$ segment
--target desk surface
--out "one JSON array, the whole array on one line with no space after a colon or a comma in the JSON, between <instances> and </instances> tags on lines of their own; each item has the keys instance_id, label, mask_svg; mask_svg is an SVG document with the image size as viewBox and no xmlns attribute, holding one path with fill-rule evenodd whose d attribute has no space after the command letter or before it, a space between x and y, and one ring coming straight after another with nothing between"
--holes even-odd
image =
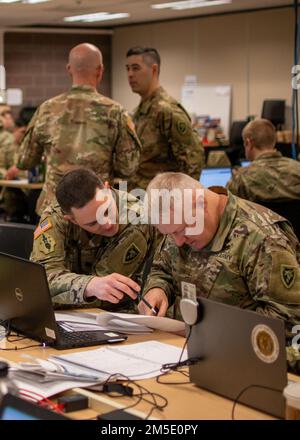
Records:
<instances>
[{"instance_id":1,"label":"desk surface","mask_svg":"<svg viewBox=\"0 0 300 440\"><path fill-rule=\"evenodd\" d=\"M154 410L151 416L163 420L180 420L223 419L221 420L231 419L231 413L233 405L232 401L197 387L189 383L182 385L170 385L158 384L155 379L140 380L139 383L153 392L156 392L168 399L168 406L162 411ZM53 354L58 354L69 353L83 350L79 349L60 351L50 348L35 347L27 350L15 351L0 351L0 357L8 360L17 361L24 361L21 355L25 353L44 359ZM163 332L155 331L154 333L145 335L130 335L126 343L129 344L151 340L155 339L161 342L167 343L182 347L184 343L185 339L175 335ZM235 419L273 419L268 415L242 405L238 404L235 410ZM10 343L4 340L0 342L0 348L13 348L16 346L20 348L35 343L28 338L18 342ZM181 382L189 379L179 373L172 373L164 377L164 380ZM86 410L81 412L77 412L76 418L91 418L97 414L91 410ZM151 406L145 402L141 402L134 408L147 414L150 410ZM124 397L113 400L126 406L133 403L133 399ZM289 374L289 378L299 382L300 378ZM97 347L89 347L84 350L94 349Z\"/></svg>"},{"instance_id":2,"label":"desk surface","mask_svg":"<svg viewBox=\"0 0 300 440\"><path fill-rule=\"evenodd\" d=\"M27 189L42 189L42 188L44 184L42 183L29 183L28 180L29 179L12 180L8 180L0 179L0 187L14 188Z\"/></svg>"}]
</instances>

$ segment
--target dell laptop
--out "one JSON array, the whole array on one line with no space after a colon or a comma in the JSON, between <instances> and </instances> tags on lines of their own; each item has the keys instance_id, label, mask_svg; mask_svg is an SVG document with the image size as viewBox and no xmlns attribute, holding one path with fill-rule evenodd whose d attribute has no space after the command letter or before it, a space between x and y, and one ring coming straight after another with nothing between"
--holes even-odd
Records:
<instances>
[{"instance_id":1,"label":"dell laptop","mask_svg":"<svg viewBox=\"0 0 300 440\"><path fill-rule=\"evenodd\" d=\"M103 330L70 332L64 329L56 322L45 270L43 265L3 253L0 253L0 321L6 322L7 326L12 329L31 338L52 346L57 349L65 349L97 345L105 343L111 343L125 341L127 337L117 333Z\"/></svg>"},{"instance_id":2,"label":"dell laptop","mask_svg":"<svg viewBox=\"0 0 300 440\"><path fill-rule=\"evenodd\" d=\"M204 187L208 188L211 186L221 186L226 187L226 185L231 178L231 168L229 167L226 167L222 168L206 168L202 170L200 178L200 182Z\"/></svg>"},{"instance_id":3,"label":"dell laptop","mask_svg":"<svg viewBox=\"0 0 300 440\"><path fill-rule=\"evenodd\" d=\"M284 399L282 393L287 383L287 369L284 322L281 320L264 316L254 312L202 298L198 299L199 306L200 321L192 327L191 335L188 344L188 354L190 359L196 357L202 359L190 367L190 381L200 387L234 400L238 399L238 403L242 403L280 418L284 418Z\"/></svg>"}]
</instances>

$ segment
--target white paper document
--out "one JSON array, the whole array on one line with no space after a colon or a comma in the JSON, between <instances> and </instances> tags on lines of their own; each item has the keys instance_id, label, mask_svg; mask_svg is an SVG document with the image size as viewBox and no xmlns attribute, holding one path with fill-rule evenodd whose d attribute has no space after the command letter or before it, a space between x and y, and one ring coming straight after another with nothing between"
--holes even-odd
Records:
<instances>
[{"instance_id":1,"label":"white paper document","mask_svg":"<svg viewBox=\"0 0 300 440\"><path fill-rule=\"evenodd\" d=\"M133 380L137 380L155 377L161 374L161 368L164 363L175 363L179 361L180 356L182 349L174 346L156 341L148 341L146 342L122 346L109 346L93 350L83 351L75 353L49 357L57 362L61 362L65 365L75 365L86 368L97 373L113 375L117 375L121 378L125 376ZM182 361L187 358L186 350L182 357Z\"/></svg>"},{"instance_id":2,"label":"white paper document","mask_svg":"<svg viewBox=\"0 0 300 440\"><path fill-rule=\"evenodd\" d=\"M107 330L116 331L120 333L130 334L145 333L151 333L154 329L174 333L184 333L185 325L183 322L164 317L148 316L144 315L124 313L102 312L97 313L68 311L66 312L56 312L55 315L56 319L66 330L73 331L84 331Z\"/></svg>"}]
</instances>

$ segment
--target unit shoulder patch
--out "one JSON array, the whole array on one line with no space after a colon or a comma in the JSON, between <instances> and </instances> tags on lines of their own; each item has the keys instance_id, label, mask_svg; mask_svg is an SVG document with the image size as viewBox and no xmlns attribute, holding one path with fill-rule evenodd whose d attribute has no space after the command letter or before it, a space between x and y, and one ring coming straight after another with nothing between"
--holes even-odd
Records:
<instances>
[{"instance_id":1,"label":"unit shoulder patch","mask_svg":"<svg viewBox=\"0 0 300 440\"><path fill-rule=\"evenodd\" d=\"M55 239L48 234L44 232L39 243L39 250L46 255L50 254L50 253L54 252L56 244L56 243Z\"/></svg>"}]
</instances>

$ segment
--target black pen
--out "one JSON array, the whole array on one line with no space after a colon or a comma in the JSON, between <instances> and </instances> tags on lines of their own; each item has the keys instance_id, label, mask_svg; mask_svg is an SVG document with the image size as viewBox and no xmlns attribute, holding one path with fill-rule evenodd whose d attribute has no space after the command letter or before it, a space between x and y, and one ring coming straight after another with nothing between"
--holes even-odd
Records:
<instances>
[{"instance_id":1,"label":"black pen","mask_svg":"<svg viewBox=\"0 0 300 440\"><path fill-rule=\"evenodd\" d=\"M158 314L158 310L157 307L152 307L150 303L143 297L141 293L137 293L137 294L139 301L143 301L146 306L152 311L153 315L157 316L156 315Z\"/></svg>"}]
</instances>

